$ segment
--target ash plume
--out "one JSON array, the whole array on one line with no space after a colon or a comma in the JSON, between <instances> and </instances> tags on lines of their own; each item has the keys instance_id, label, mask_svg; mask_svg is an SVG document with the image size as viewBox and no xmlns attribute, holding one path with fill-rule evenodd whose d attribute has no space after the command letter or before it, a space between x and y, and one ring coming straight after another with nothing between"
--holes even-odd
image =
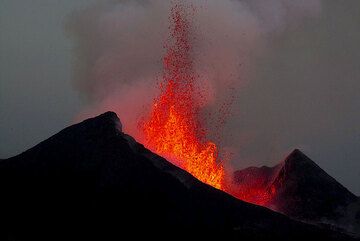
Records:
<instances>
[{"instance_id":1,"label":"ash plume","mask_svg":"<svg viewBox=\"0 0 360 241\"><path fill-rule=\"evenodd\" d=\"M110 110L117 112L124 125L124 130L138 139L142 138L137 127L138 120L144 112L148 111L150 105L158 93L158 84L162 71L162 58L164 54L164 42L169 30L169 10L175 1L150 0L146 1L128 0L116 1L100 1L84 10L75 12L69 17L66 27L68 34L75 42L74 75L75 85L88 105L76 119L83 119ZM252 59L266 51L266 39L271 38L278 33L304 19L319 14L321 7L320 1L263 0L247 1L187 0L186 4L196 9L193 18L193 55L196 71L199 75L199 86L203 89L205 100L203 108L205 114L211 114L214 121L207 121L211 135L215 136L219 134L211 131L217 124L224 115L228 115L225 119L237 124L237 118L242 118L236 104L236 99L251 80ZM224 128L220 138L224 149L230 149L238 159L237 146L233 146L226 141L229 135ZM231 140L240 143L244 141L244 133L231 133ZM225 102L225 110L221 110Z\"/></svg>"}]
</instances>

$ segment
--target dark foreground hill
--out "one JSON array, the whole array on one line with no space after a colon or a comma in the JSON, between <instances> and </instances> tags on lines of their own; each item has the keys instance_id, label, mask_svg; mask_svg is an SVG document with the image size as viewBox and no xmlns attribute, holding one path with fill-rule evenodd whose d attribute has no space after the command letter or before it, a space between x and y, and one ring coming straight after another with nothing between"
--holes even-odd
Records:
<instances>
[{"instance_id":1,"label":"dark foreground hill","mask_svg":"<svg viewBox=\"0 0 360 241\"><path fill-rule=\"evenodd\" d=\"M234 178L235 182L238 187L238 192L256 189L262 195L249 197L248 201L255 203L259 201L263 201L262 205L285 214L295 219L313 223L320 223L338 227L353 233L360 233L360 202L358 197L353 194L323 170L313 161L299 150L296 149L290 154L279 164L273 167L251 167L234 172ZM265 196L264 200L260 199Z\"/></svg>"},{"instance_id":2,"label":"dark foreground hill","mask_svg":"<svg viewBox=\"0 0 360 241\"><path fill-rule=\"evenodd\" d=\"M108 112L97 117L69 127L20 155L0 161L0 202L1 240L86 240L90 239L105 240L119 240L128 235L133 239L140 237L147 239L154 237L170 239L182 237L192 238L196 235L201 235L202 239L220 236L224 240L228 239L243 240L303 240L307 239L324 240L352 240L347 235L295 221L265 208L246 203L200 182L186 172L174 166L162 158L152 153L136 142L129 136L121 132L121 124L115 113Z\"/></svg>"}]
</instances>

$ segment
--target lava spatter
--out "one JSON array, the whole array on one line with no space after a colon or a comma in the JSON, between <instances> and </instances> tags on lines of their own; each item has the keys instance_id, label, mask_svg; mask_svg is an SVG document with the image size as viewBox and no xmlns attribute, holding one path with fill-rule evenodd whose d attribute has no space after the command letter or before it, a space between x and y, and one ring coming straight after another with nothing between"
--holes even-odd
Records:
<instances>
[{"instance_id":1,"label":"lava spatter","mask_svg":"<svg viewBox=\"0 0 360 241\"><path fill-rule=\"evenodd\" d=\"M191 23L189 19L189 14L186 7L180 4L175 4L171 10L170 22L171 20L170 36L165 45L166 53L163 59L163 78L160 85L160 96L155 99L149 114L143 121L140 126L145 138L145 146L157 153L173 161L201 181L219 189L224 189L224 180L225 172L221 162L218 157L218 148L216 144L210 141L206 140L206 130L202 125L199 119L199 104L195 97L201 95L200 90L196 88L196 82L198 77L193 68L192 50L190 33L191 31Z\"/></svg>"}]
</instances>

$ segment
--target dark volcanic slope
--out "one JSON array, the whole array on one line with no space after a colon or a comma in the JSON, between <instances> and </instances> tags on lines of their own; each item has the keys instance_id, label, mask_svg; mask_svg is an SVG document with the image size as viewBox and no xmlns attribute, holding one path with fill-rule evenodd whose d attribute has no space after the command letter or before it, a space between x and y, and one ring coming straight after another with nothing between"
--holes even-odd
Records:
<instances>
[{"instance_id":1,"label":"dark volcanic slope","mask_svg":"<svg viewBox=\"0 0 360 241\"><path fill-rule=\"evenodd\" d=\"M359 211L360 209L356 209L358 198L323 170L314 162L300 151L296 149L281 163L274 167L264 167L258 168L254 167L235 172L235 182L239 185L245 183L252 188L254 180L263 180L260 186L270 194L265 206L270 207L296 219L313 222L319 222L337 225L345 228L350 231L357 232L357 227L360 219L356 220L356 214L352 215L351 212Z\"/></svg>"},{"instance_id":2,"label":"dark volcanic slope","mask_svg":"<svg viewBox=\"0 0 360 241\"><path fill-rule=\"evenodd\" d=\"M242 202L220 191L201 183L187 173L172 165L164 159L153 154L119 130L120 123L115 113L109 112L67 128L31 149L15 157L0 162L0 185L1 197L0 201L2 228L0 234L4 240L27 240L31 239L60 240L98 238L98 240L120 239L129 233L133 238L144 235L156 234L160 237L166 237L168 231L176 231L170 237L186 236L192 231L197 231L206 237L223 232L222 237L241 238L245 240L253 239L302 240L309 237L319 240L342 240L349 237L293 221L267 209Z\"/></svg>"},{"instance_id":3,"label":"dark volcanic slope","mask_svg":"<svg viewBox=\"0 0 360 241\"><path fill-rule=\"evenodd\" d=\"M324 171L310 159L299 150L295 150L285 159L284 164L274 183L277 189L276 195L273 201L279 205L286 213L300 218L313 220L319 217L336 218L336 210L342 206L346 206L352 202L356 201L357 197L349 191L333 178Z\"/></svg>"}]
</instances>

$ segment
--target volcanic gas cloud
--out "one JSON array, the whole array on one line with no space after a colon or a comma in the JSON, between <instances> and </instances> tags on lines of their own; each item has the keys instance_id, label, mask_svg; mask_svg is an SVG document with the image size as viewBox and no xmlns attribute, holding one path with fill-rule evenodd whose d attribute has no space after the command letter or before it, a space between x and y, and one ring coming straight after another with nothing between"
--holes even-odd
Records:
<instances>
[{"instance_id":1,"label":"volcanic gas cloud","mask_svg":"<svg viewBox=\"0 0 360 241\"><path fill-rule=\"evenodd\" d=\"M216 144L210 141L206 140L206 130L200 120L199 112L200 110L201 92L195 83L198 77L193 67L191 40L189 33L191 29L189 17L191 16L191 12L187 12L187 8L179 4L172 7L170 16L171 26L170 36L165 45L167 51L163 59L163 78L160 84L161 93L159 97L154 100L150 114L140 124L140 128L143 132L145 137L145 145L150 149L159 154L168 158L200 180L219 189L224 189L224 168L218 157L218 148Z\"/></svg>"},{"instance_id":2,"label":"volcanic gas cloud","mask_svg":"<svg viewBox=\"0 0 360 241\"><path fill-rule=\"evenodd\" d=\"M144 1L103 1L73 15L69 25L70 32L74 34L76 43L77 63L74 67L76 84L88 101L89 106L84 109L77 119L84 119L109 110L115 111L121 119L124 126L124 131L143 143L147 148L171 161L176 165L186 170L201 181L219 189L224 190L243 200L263 205L271 198L272 190L265 185L267 178L260 178L248 180L247 176L242 177L247 185L233 187L232 182L232 172L228 153L234 154L231 163L246 162L246 150L251 151L251 147L263 144L263 139L253 127L248 132L246 123L252 123L257 115L253 115L249 120L247 110L240 110L239 103L240 89L250 78L253 53L261 50L264 40L269 34L283 29L290 15L299 18L316 13L320 5L319 0L297 3L290 0L275 0L267 1L249 0L239 1L195 0L177 1L150 0ZM234 111L229 115L231 101L228 93L235 90ZM248 136L254 136L255 140L248 145L243 146ZM224 126L226 116L230 116L229 122Z\"/></svg>"}]
</instances>

